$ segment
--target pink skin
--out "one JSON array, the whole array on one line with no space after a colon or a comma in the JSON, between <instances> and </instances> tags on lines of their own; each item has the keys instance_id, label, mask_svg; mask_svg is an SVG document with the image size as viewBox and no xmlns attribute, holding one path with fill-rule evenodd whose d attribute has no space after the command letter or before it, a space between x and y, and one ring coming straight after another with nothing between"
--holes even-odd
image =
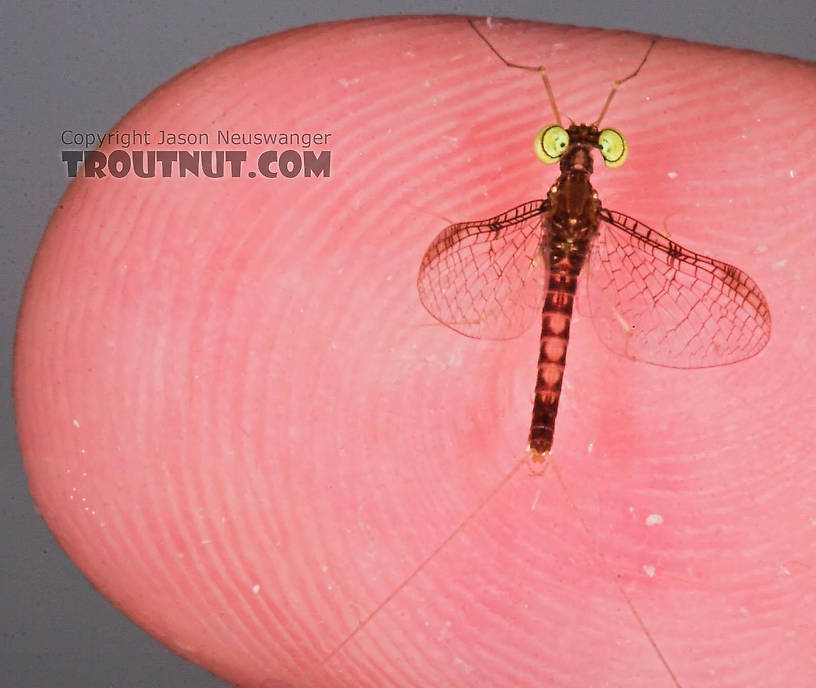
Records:
<instances>
[{"instance_id":1,"label":"pink skin","mask_svg":"<svg viewBox=\"0 0 816 688\"><path fill-rule=\"evenodd\" d=\"M479 343L435 324L418 302L414 282L422 252L447 219L480 219L542 195L557 173L533 157L532 138L552 118L540 78L503 67L460 18L366 20L302 29L246 44L191 69L150 95L118 125L119 131L331 131L332 170L330 179L80 179L70 186L48 228L31 274L20 316L15 366L19 434L35 500L66 553L117 607L175 651L235 685L269 688L288 686L673 686L673 682L597 557L551 470L539 479L519 470L445 548L324 665L319 665L503 479L523 455L535 375L537 327L510 343ZM678 243L739 265L762 286L775 319L770 345L753 360L715 370L676 371L628 362L603 349L586 318L575 320L553 452L564 480L603 553L683 686L813 686L816 606L816 471L813 460L814 231L816 74L813 64L662 39L640 75L620 89L604 122L623 131L632 147L625 167L608 171L597 161L593 180L604 204L669 232ZM613 80L633 69L648 44L644 36L504 21L484 30L510 60L547 64L563 119L594 120Z\"/></svg>"}]
</instances>

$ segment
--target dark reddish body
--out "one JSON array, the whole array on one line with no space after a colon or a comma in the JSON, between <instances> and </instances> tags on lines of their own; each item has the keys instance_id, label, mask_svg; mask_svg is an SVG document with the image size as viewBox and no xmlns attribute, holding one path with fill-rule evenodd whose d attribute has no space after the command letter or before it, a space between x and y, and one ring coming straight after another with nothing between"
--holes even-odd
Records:
<instances>
[{"instance_id":1,"label":"dark reddish body","mask_svg":"<svg viewBox=\"0 0 816 688\"><path fill-rule=\"evenodd\" d=\"M542 252L549 260L549 281L544 303L535 395L529 439L530 449L537 455L543 455L551 450L565 364L573 306L579 275L589 250L590 242L598 233L600 201L590 182L593 165L590 146L597 145L598 128L573 124L569 129L571 145L560 160L561 175L551 188L548 196L550 210L542 220L547 226L542 235L549 246L542 246Z\"/></svg>"}]
</instances>

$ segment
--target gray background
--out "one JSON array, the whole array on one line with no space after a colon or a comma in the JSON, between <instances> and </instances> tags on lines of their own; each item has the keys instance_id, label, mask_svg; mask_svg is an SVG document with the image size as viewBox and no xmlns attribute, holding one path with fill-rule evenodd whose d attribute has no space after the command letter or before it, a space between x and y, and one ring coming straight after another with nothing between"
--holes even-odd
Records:
<instances>
[{"instance_id":1,"label":"gray background","mask_svg":"<svg viewBox=\"0 0 816 688\"><path fill-rule=\"evenodd\" d=\"M811 0L766 2L617 2L565 0L558 2L430 2L364 1L342 6L338 3L228 3L212 0L193 4L75 2L61 6L2 3L2 127L5 170L2 180L2 245L0 253L0 383L1 393L0 532L0 687L126 688L214 688L225 684L170 652L135 626L95 592L55 542L36 511L29 493L16 439L10 384L14 323L25 278L44 226L68 182L59 159L59 133L66 128L104 132L151 90L185 68L222 49L254 37L312 23L383 14L462 14L508 16L579 25L627 29L816 60L816 18Z\"/></svg>"}]
</instances>

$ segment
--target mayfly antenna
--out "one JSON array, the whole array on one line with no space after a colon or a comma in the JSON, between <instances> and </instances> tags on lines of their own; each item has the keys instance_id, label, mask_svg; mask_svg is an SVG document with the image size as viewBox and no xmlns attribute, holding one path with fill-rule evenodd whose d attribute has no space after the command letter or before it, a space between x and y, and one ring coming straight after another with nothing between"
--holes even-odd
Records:
<instances>
[{"instance_id":1,"label":"mayfly antenna","mask_svg":"<svg viewBox=\"0 0 816 688\"><path fill-rule=\"evenodd\" d=\"M555 116L556 123L560 126L562 125L552 89L547 76L545 66L534 66L522 65L510 62L501 54L479 30L471 19L467 19L470 26L494 54L508 67L539 72L543 80L548 97Z\"/></svg>"},{"instance_id":2,"label":"mayfly antenna","mask_svg":"<svg viewBox=\"0 0 816 688\"><path fill-rule=\"evenodd\" d=\"M605 115L612 100L619 86L636 76L644 65L658 39L656 36L651 41L638 67L630 74L624 78L615 81L605 102L600 114L593 124L595 127L599 126L601 121Z\"/></svg>"}]
</instances>

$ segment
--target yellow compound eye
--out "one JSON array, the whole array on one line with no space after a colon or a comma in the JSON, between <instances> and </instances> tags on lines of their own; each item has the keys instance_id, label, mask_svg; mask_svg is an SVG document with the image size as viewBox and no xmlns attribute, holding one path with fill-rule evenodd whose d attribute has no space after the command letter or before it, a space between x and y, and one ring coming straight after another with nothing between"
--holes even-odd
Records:
<instances>
[{"instance_id":1,"label":"yellow compound eye","mask_svg":"<svg viewBox=\"0 0 816 688\"><path fill-rule=\"evenodd\" d=\"M598 142L601 153L607 167L613 168L620 167L625 162L628 152L628 148L625 140L621 133L614 129L606 128L599 133Z\"/></svg>"},{"instance_id":2,"label":"yellow compound eye","mask_svg":"<svg viewBox=\"0 0 816 688\"><path fill-rule=\"evenodd\" d=\"M544 162L549 164L558 162L561 155L566 151L569 144L569 136L566 130L562 127L558 125L550 125L540 130L536 136L534 146L537 157Z\"/></svg>"}]
</instances>

